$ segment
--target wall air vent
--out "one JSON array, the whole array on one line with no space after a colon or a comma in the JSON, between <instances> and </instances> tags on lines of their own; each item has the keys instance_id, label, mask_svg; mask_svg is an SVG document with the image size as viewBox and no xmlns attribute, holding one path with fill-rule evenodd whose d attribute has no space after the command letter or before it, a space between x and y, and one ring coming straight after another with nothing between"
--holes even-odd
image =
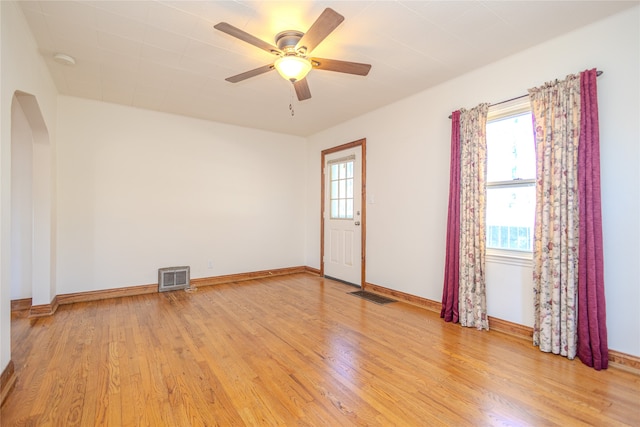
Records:
<instances>
[{"instance_id":1,"label":"wall air vent","mask_svg":"<svg viewBox=\"0 0 640 427\"><path fill-rule=\"evenodd\" d=\"M182 289L186 289L190 287L190 266L182 266L180 267L174 267L160 268L158 271L158 292L162 292Z\"/></svg>"}]
</instances>

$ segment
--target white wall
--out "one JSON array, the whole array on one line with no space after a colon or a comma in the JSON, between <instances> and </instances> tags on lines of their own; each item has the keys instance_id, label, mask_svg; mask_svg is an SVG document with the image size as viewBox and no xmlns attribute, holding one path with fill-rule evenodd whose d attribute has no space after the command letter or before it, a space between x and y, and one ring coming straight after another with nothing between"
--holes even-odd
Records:
<instances>
[{"instance_id":1,"label":"white wall","mask_svg":"<svg viewBox=\"0 0 640 427\"><path fill-rule=\"evenodd\" d=\"M60 96L58 107L58 294L157 283L157 268L186 265L191 266L191 277L196 278L304 265L304 203L305 139L76 98Z\"/></svg>"},{"instance_id":2,"label":"white wall","mask_svg":"<svg viewBox=\"0 0 640 427\"><path fill-rule=\"evenodd\" d=\"M18 6L13 2L1 1L0 6L0 53L1 57L0 120L0 327L0 371L5 369L10 360L10 291L11 206L11 105L14 93L18 90L34 95L39 107L50 137L51 150L55 150L56 98L57 92L43 60L40 55L23 15ZM52 218L55 218L55 204L51 209ZM53 171L56 165L50 165ZM54 260L56 254L50 254ZM54 286L54 282L49 283Z\"/></svg>"},{"instance_id":3,"label":"white wall","mask_svg":"<svg viewBox=\"0 0 640 427\"><path fill-rule=\"evenodd\" d=\"M598 80L600 119L606 293L609 342L610 349L640 356L640 232L639 223L640 181L639 177L640 57L640 7L635 8L527 50L406 99L309 137L307 156L307 212L319 212L320 172L317 167L322 149L365 137L367 141L367 257L366 278L367 282L441 302L443 277L446 215L448 199L450 132L449 113L461 107L470 108L482 102L497 102L528 93L527 89L567 75L595 67L605 72ZM487 267L489 315L525 325L533 325L530 272L507 264L489 263ZM310 213L307 219L307 265L319 268L319 217Z\"/></svg>"}]
</instances>

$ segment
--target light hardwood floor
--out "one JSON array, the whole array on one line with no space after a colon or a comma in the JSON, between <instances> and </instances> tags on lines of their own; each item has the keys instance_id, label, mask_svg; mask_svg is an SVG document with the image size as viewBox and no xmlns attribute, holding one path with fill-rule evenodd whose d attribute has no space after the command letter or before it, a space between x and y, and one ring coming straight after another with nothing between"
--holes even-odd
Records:
<instances>
[{"instance_id":1,"label":"light hardwood floor","mask_svg":"<svg viewBox=\"0 0 640 427\"><path fill-rule=\"evenodd\" d=\"M347 294L356 288L306 273L202 288L194 292L178 291L59 306L55 316L29 320L23 312L12 315L12 359L19 379L1 409L1 426L94 425L130 426L345 425L457 426L506 425L562 426L585 425L640 425L640 376L614 367L600 373L578 362L540 352L527 341L495 332L481 332L443 322L436 313L404 303L378 305Z\"/></svg>"}]
</instances>

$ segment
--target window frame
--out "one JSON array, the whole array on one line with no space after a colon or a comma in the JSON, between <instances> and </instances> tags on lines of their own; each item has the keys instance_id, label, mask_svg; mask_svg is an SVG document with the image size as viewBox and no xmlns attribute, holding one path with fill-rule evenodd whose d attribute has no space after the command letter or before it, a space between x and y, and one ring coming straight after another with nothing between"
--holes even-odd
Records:
<instances>
[{"instance_id":1,"label":"window frame","mask_svg":"<svg viewBox=\"0 0 640 427\"><path fill-rule=\"evenodd\" d=\"M490 106L487 115L487 126L490 122L529 112L532 112L529 95L527 95L496 105ZM521 265L526 266L531 264L533 257L533 247L531 251L512 249L492 248L487 246L487 241L485 241L485 249L486 259L490 261L515 265ZM536 186L536 178L530 179L522 179L503 181L485 182L486 191L492 188L515 188L532 186ZM484 233L488 234L488 225Z\"/></svg>"}]
</instances>

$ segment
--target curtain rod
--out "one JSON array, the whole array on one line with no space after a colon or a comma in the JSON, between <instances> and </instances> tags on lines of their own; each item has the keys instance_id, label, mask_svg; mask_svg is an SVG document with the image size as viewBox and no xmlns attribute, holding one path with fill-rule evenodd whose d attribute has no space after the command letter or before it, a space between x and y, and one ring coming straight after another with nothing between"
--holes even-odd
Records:
<instances>
[{"instance_id":1,"label":"curtain rod","mask_svg":"<svg viewBox=\"0 0 640 427\"><path fill-rule=\"evenodd\" d=\"M489 105L491 106L496 106L502 104L519 99L529 96L530 95L527 94L523 95L512 98L505 100L492 104ZM596 75L599 76L603 74L603 71L598 70L597 72L596 70ZM450 114L448 118L451 119L452 117Z\"/></svg>"}]
</instances>

